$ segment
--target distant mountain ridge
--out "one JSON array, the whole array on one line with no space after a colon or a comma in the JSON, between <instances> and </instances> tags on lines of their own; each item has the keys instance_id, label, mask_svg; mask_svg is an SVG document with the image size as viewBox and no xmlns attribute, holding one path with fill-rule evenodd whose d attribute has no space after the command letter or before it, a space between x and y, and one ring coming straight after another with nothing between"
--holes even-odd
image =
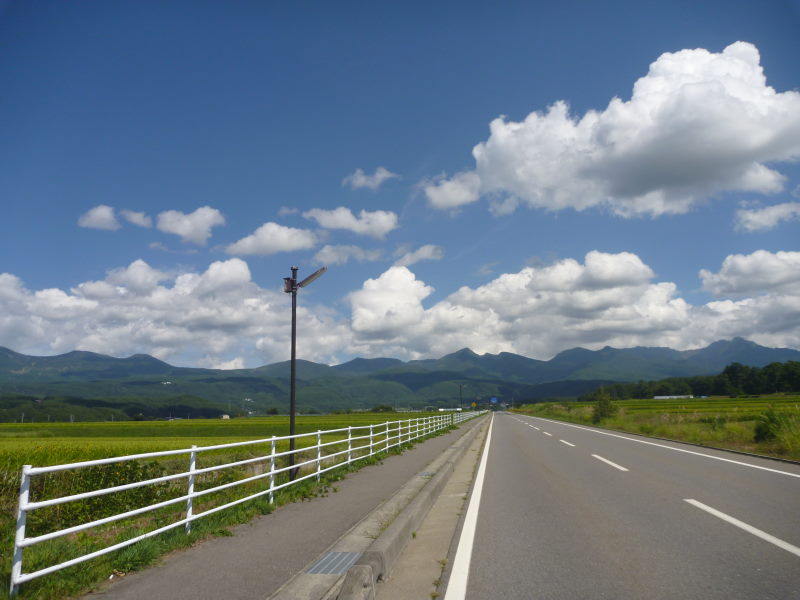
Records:
<instances>
[{"instance_id":1,"label":"distant mountain ridge","mask_svg":"<svg viewBox=\"0 0 800 600\"><path fill-rule=\"evenodd\" d=\"M800 351L783 348L768 348L741 338L715 342L704 348L682 351L659 347L605 348L595 351L582 348L567 349L546 362L507 352L479 355L466 348L437 359L403 361L392 358L358 358L333 366L297 360L298 404L302 410L326 411L349 408L367 408L381 404L410 407L451 406L456 402L495 396L520 400L577 396L605 383L660 380L665 378L718 374L733 361L758 368L774 362L800 361ZM161 402L168 398L193 397L223 406L244 405L245 399L255 410L283 409L288 396L289 360L250 369L224 370L176 367L148 355L138 354L122 359L79 350L50 357L27 356L0 346L0 395L84 399L120 399Z\"/></svg>"},{"instance_id":2,"label":"distant mountain ridge","mask_svg":"<svg viewBox=\"0 0 800 600\"><path fill-rule=\"evenodd\" d=\"M579 347L563 351L548 361L538 360L507 352L479 355L465 348L437 359L403 361L395 358L358 358L333 366L298 359L298 378L309 379L342 376L367 376L411 371L447 372L481 378L498 378L522 383L535 384L557 381L602 379L621 381L630 381L712 374L717 373L732 362L761 367L773 362L800 360L800 351L786 348L768 348L737 336L731 340L717 341L704 348L680 351L664 347L638 347L619 349L607 346L595 351ZM0 346L0 382L13 378L58 378L111 379L145 375L214 376L289 377L290 363L286 361L249 369L226 370L176 367L146 354L136 354L126 358L117 358L86 351L76 351L54 356L28 356Z\"/></svg>"}]
</instances>

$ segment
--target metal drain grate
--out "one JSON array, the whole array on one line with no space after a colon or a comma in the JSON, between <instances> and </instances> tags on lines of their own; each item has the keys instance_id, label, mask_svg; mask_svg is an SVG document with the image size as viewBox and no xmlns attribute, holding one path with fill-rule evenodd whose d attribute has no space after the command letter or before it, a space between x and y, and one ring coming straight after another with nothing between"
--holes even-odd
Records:
<instances>
[{"instance_id":1,"label":"metal drain grate","mask_svg":"<svg viewBox=\"0 0 800 600\"><path fill-rule=\"evenodd\" d=\"M342 574L354 564L361 556L362 552L329 552L322 557L307 569L305 573L314 574Z\"/></svg>"}]
</instances>

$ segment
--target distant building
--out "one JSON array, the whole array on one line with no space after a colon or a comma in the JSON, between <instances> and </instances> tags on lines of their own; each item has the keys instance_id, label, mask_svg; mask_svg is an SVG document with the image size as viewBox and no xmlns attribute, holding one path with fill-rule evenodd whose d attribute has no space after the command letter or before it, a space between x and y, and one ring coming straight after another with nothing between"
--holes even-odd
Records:
<instances>
[{"instance_id":1,"label":"distant building","mask_svg":"<svg viewBox=\"0 0 800 600\"><path fill-rule=\"evenodd\" d=\"M664 395L662 396L653 396L654 401L655 400L678 399L692 399L695 397L692 395Z\"/></svg>"},{"instance_id":2,"label":"distant building","mask_svg":"<svg viewBox=\"0 0 800 600\"><path fill-rule=\"evenodd\" d=\"M227 414L221 414L219 418L225 420L231 419L229 418L231 417Z\"/></svg>"}]
</instances>

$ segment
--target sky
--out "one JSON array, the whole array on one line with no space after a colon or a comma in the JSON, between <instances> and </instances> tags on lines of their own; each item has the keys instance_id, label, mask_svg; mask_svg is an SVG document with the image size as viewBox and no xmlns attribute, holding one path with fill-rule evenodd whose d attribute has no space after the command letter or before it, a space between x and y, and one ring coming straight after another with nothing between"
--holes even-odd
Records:
<instances>
[{"instance_id":1,"label":"sky","mask_svg":"<svg viewBox=\"0 0 800 600\"><path fill-rule=\"evenodd\" d=\"M687 350L739 335L766 346L800 348L800 2L786 0L543 2L350 2L5 0L0 10L0 345L27 354L48 356L82 349L122 357L144 352L181 367L248 368L289 359L291 300L282 283L296 265L300 280L326 265L328 272L298 293L298 357L332 365L359 357L428 358L468 347L478 353L511 352L546 361L567 348L661 346Z\"/></svg>"}]
</instances>

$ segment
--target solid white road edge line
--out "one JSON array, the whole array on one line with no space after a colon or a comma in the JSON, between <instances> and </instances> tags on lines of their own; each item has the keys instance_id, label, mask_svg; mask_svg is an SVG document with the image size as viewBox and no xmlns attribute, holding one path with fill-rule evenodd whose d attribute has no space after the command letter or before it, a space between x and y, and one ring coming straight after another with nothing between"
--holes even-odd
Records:
<instances>
[{"instance_id":1,"label":"solid white road edge line","mask_svg":"<svg viewBox=\"0 0 800 600\"><path fill-rule=\"evenodd\" d=\"M575 444L573 444L569 442L562 439L558 440L562 443L571 447L575 447Z\"/></svg>"},{"instance_id":2,"label":"solid white road edge line","mask_svg":"<svg viewBox=\"0 0 800 600\"><path fill-rule=\"evenodd\" d=\"M795 555L800 557L800 548L782 540L724 513L693 499L684 499L684 501L739 528L779 547Z\"/></svg>"},{"instance_id":3,"label":"solid white road edge line","mask_svg":"<svg viewBox=\"0 0 800 600\"><path fill-rule=\"evenodd\" d=\"M694 451L670 446L662 444L634 438L568 423L546 419L539 417L529 417L549 422L588 431L599 434L618 438L643 444L708 458L747 467L797 478L800 478L800 474L774 469L716 456Z\"/></svg>"},{"instance_id":4,"label":"solid white road edge line","mask_svg":"<svg viewBox=\"0 0 800 600\"><path fill-rule=\"evenodd\" d=\"M493 413L482 455L469 505L466 513L461 535L454 559L452 568L444 600L462 600L466 597L467 586L478 514L481 498L488 454L490 446L494 417Z\"/></svg>"},{"instance_id":5,"label":"solid white road edge line","mask_svg":"<svg viewBox=\"0 0 800 600\"><path fill-rule=\"evenodd\" d=\"M627 472L629 470L628 469L617 464L596 454L592 454L591 456L617 469L623 471Z\"/></svg>"}]
</instances>

